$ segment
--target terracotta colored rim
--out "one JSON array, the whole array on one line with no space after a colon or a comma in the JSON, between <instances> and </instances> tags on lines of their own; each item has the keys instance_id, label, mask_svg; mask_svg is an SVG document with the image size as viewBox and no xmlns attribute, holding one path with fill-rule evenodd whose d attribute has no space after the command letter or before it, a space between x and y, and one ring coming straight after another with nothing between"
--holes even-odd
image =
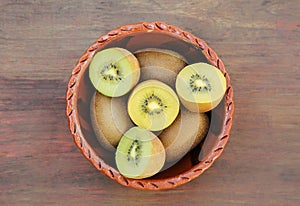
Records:
<instances>
[{"instance_id":1,"label":"terracotta colored rim","mask_svg":"<svg viewBox=\"0 0 300 206\"><path fill-rule=\"evenodd\" d=\"M201 39L179 28L163 22L145 22L141 23L126 25L113 30L102 36L89 47L78 61L73 70L68 83L66 95L66 113L70 130L74 139L75 143L82 153L97 169L110 178L122 185L144 190L155 190L170 189L186 183L197 177L210 167L213 163L221 154L228 140L232 124L232 118L234 110L233 96L233 92L229 76L226 71L223 63L214 51ZM84 70L88 65L96 52L117 37L125 36L133 33L144 32L152 32L152 31L168 33L177 37L200 48L210 63L220 69L226 78L227 84L227 89L225 95L225 118L223 122L222 130L213 148L203 161L200 162L187 171L176 176L163 179L142 179L138 180L134 179L130 179L123 176L115 169L106 164L100 157L98 157L92 148L85 139L80 127L77 106L78 80L83 77Z\"/></svg>"}]
</instances>

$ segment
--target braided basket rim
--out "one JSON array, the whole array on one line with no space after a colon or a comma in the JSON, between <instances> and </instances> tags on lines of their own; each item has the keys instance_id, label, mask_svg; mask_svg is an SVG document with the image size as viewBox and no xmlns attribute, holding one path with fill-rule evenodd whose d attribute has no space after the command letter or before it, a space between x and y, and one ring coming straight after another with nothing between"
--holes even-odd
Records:
<instances>
[{"instance_id":1,"label":"braided basket rim","mask_svg":"<svg viewBox=\"0 0 300 206\"><path fill-rule=\"evenodd\" d=\"M87 160L91 162L94 167L110 178L122 185L142 190L157 190L170 189L186 183L196 178L211 166L216 159L221 155L228 140L232 124L232 119L234 111L233 92L229 76L222 61L214 51L207 45L205 41L197 37L192 34L177 27L168 24L164 22L143 22L139 23L125 25L110 31L106 34L99 37L84 53L74 67L67 86L66 97L66 114L68 121L69 128L75 143ZM203 161L200 162L187 171L172 177L161 179L135 179L127 178L122 175L115 169L106 164L94 151L85 139L80 126L77 108L78 84L79 79L83 76L85 68L87 67L95 53L101 48L118 37L124 36L132 33L145 32L152 32L154 31L167 33L183 40L201 49L208 61L222 72L226 79L227 86L225 96L225 118L223 122L222 130L213 148Z\"/></svg>"}]
</instances>

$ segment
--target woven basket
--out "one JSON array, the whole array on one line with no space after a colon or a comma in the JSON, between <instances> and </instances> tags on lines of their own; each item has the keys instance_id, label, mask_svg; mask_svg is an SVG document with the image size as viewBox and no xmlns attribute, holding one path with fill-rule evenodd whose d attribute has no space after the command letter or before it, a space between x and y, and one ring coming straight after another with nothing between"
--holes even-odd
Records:
<instances>
[{"instance_id":1,"label":"woven basket","mask_svg":"<svg viewBox=\"0 0 300 206\"><path fill-rule=\"evenodd\" d=\"M78 61L73 70L67 86L66 99L66 113L70 130L74 139L75 143L82 153L92 164L96 168L108 177L122 185L138 189L147 190L160 190L173 188L186 183L196 178L212 165L215 160L220 156L228 140L231 127L234 108L233 99L233 91L231 85L229 76L225 69L224 64L214 51L201 39L181 29L162 22L146 22L126 25L111 31L102 36L89 47ZM144 179L133 179L127 178L121 175L116 168L113 161L113 155L102 148L97 141L90 124L89 107L90 101L94 91L88 77L88 67L92 58L98 51L112 46L116 46L126 48L132 51L149 47L173 48L175 47L180 48L184 56L188 58L190 62L196 62L205 61L219 68L226 78L227 84L227 89L224 97L220 104L210 112L211 120L210 129L207 136L204 141L173 166L162 172L152 177Z\"/></svg>"}]
</instances>

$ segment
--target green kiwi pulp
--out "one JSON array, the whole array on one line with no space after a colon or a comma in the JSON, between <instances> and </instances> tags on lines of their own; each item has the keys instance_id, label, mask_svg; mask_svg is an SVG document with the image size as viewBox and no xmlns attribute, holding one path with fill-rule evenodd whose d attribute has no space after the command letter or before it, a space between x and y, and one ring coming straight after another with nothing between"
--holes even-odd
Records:
<instances>
[{"instance_id":1,"label":"green kiwi pulp","mask_svg":"<svg viewBox=\"0 0 300 206\"><path fill-rule=\"evenodd\" d=\"M116 47L103 50L96 53L91 62L89 68L89 76L92 83L96 90L106 96L113 97L118 97L124 95L132 89L136 85L139 80L140 76L140 70L139 63L136 57L132 53L125 49Z\"/></svg>"},{"instance_id":2,"label":"green kiwi pulp","mask_svg":"<svg viewBox=\"0 0 300 206\"><path fill-rule=\"evenodd\" d=\"M165 162L165 150L160 140L151 132L142 128L137 127L133 127L125 132L120 141L118 145L115 158L117 167L120 173L124 176L130 178L140 179L152 176L160 171L163 166Z\"/></svg>"},{"instance_id":3,"label":"green kiwi pulp","mask_svg":"<svg viewBox=\"0 0 300 206\"><path fill-rule=\"evenodd\" d=\"M179 98L182 104L189 110L193 112L206 112L211 110L217 106L220 102L225 94L226 88L226 80L224 76L221 71L217 68L211 65L206 63L201 62L197 63L191 64L183 68L179 73L176 79L176 90Z\"/></svg>"}]
</instances>

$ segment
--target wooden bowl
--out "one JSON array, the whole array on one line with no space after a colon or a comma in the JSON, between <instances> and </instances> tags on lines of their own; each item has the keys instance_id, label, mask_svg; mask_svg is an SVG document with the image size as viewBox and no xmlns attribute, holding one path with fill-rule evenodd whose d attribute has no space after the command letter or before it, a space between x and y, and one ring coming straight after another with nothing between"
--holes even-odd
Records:
<instances>
[{"instance_id":1,"label":"wooden bowl","mask_svg":"<svg viewBox=\"0 0 300 206\"><path fill-rule=\"evenodd\" d=\"M234 108L233 99L233 91L231 85L229 76L225 69L224 64L214 51L201 39L181 29L162 22L145 22L130 25L126 25L111 31L97 39L85 52L79 60L73 70L67 86L66 99L66 112L70 129L76 145L87 159L91 162L94 167L113 180L122 185L138 189L147 190L160 190L173 188L186 183L197 177L210 167L213 163L221 154L228 140L231 127ZM174 165L152 177L144 179L132 179L124 177L117 171L114 159L114 154L102 148L96 138L91 125L90 116L90 102L95 90L90 82L88 75L88 67L91 60L95 53L108 47L122 47L127 49L132 52L142 49L152 47L175 50L186 58L189 64L199 62L207 62L219 68L226 78L227 84L227 89L224 97L220 104L210 112L210 128L207 136L196 148L192 150Z\"/></svg>"}]
</instances>

